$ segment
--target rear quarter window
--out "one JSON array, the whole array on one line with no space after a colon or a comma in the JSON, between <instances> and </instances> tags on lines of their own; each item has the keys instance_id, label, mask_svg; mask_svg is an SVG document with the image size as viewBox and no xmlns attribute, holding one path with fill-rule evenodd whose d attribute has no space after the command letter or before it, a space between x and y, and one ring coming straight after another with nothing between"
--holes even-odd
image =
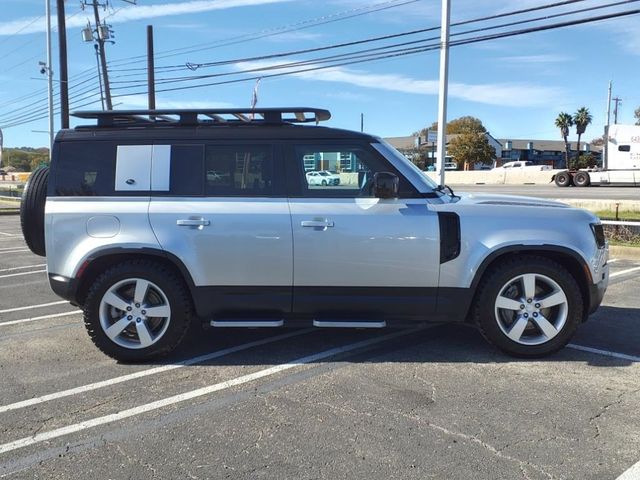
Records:
<instances>
[{"instance_id":1,"label":"rear quarter window","mask_svg":"<svg viewBox=\"0 0 640 480\"><path fill-rule=\"evenodd\" d=\"M57 155L51 165L52 174L48 193L52 196L106 196L114 194L116 148L113 142L69 142L58 144Z\"/></svg>"}]
</instances>

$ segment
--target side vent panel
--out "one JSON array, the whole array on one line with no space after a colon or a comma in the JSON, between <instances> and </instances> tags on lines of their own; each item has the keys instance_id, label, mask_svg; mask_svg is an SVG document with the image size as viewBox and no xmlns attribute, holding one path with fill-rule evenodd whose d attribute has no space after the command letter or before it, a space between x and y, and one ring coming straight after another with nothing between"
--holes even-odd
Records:
<instances>
[{"instance_id":1,"label":"side vent panel","mask_svg":"<svg viewBox=\"0 0 640 480\"><path fill-rule=\"evenodd\" d=\"M440 263L442 264L452 260L459 256L461 247L461 238L460 221L459 217L456 213L448 212L438 212L440 232Z\"/></svg>"}]
</instances>

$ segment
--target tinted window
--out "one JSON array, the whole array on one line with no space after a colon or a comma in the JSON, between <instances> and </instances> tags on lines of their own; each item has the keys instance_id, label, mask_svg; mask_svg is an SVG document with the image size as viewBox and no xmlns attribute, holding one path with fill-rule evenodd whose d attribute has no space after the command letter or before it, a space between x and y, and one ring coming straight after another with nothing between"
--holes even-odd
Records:
<instances>
[{"instance_id":1,"label":"tinted window","mask_svg":"<svg viewBox=\"0 0 640 480\"><path fill-rule=\"evenodd\" d=\"M631 148L631 146L629 145L622 145L618 146L618 151L625 152L630 152Z\"/></svg>"},{"instance_id":2,"label":"tinted window","mask_svg":"<svg viewBox=\"0 0 640 480\"><path fill-rule=\"evenodd\" d=\"M50 195L65 196L97 196L114 195L116 147L112 142L70 142L58 144L58 154L52 166L54 182L50 190Z\"/></svg>"},{"instance_id":3,"label":"tinted window","mask_svg":"<svg viewBox=\"0 0 640 480\"><path fill-rule=\"evenodd\" d=\"M337 197L341 198L372 197L372 184L374 174L378 172L390 172L400 176L400 197L416 197L416 190L383 157L360 146L334 145L297 145L294 149L295 160L300 174L299 182L302 195L308 197Z\"/></svg>"},{"instance_id":4,"label":"tinted window","mask_svg":"<svg viewBox=\"0 0 640 480\"><path fill-rule=\"evenodd\" d=\"M170 183L170 194L187 196L192 195L201 195L203 191L204 169L204 145L171 145L171 152Z\"/></svg>"},{"instance_id":5,"label":"tinted window","mask_svg":"<svg viewBox=\"0 0 640 480\"><path fill-rule=\"evenodd\" d=\"M237 146L207 146L205 157L205 193L210 196L259 196L272 195L274 191L274 166L271 146L257 146L253 145L245 146L239 145Z\"/></svg>"}]
</instances>

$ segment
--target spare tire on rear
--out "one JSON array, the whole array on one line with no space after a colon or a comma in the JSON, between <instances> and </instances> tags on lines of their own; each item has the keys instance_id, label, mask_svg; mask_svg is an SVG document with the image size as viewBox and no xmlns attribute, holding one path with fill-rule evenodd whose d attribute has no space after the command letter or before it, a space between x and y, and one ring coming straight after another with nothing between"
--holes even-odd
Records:
<instances>
[{"instance_id":1,"label":"spare tire on rear","mask_svg":"<svg viewBox=\"0 0 640 480\"><path fill-rule=\"evenodd\" d=\"M23 235L29 249L36 255L45 256L44 215L49 173L49 167L41 167L32 173L23 191L20 213L21 226Z\"/></svg>"}]
</instances>

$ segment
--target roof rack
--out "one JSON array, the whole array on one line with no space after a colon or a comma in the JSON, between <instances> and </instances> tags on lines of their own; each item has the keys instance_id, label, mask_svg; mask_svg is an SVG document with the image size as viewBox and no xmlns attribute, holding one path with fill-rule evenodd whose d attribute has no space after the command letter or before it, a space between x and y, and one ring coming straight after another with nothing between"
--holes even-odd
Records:
<instances>
[{"instance_id":1,"label":"roof rack","mask_svg":"<svg viewBox=\"0 0 640 480\"><path fill-rule=\"evenodd\" d=\"M81 111L70 113L74 117L86 119L97 119L97 127L160 126L176 125L185 126L247 124L256 124L317 123L330 119L331 115L328 110L315 108L301 107L289 107L287 108L264 108L244 109L240 108L230 109L171 109L137 110L85 111Z\"/></svg>"}]
</instances>

